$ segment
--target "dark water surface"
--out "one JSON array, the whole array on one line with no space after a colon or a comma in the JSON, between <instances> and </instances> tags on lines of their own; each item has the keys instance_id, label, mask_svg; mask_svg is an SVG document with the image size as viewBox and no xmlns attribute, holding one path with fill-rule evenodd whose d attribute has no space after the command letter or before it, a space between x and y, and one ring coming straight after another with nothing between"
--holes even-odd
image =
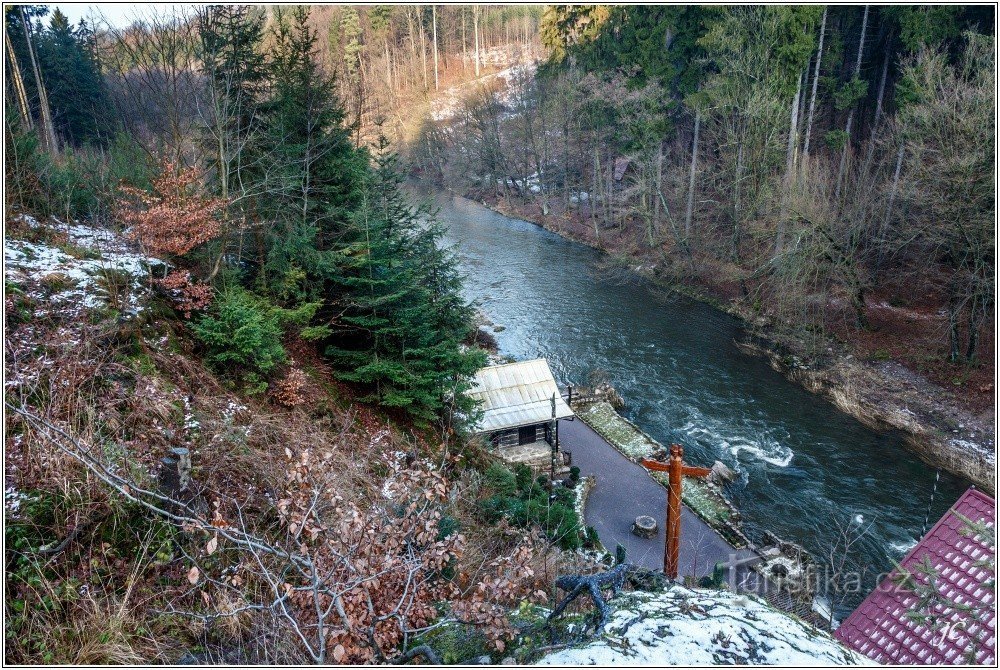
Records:
<instances>
[{"instance_id":1,"label":"dark water surface","mask_svg":"<svg viewBox=\"0 0 1000 670\"><path fill-rule=\"evenodd\" d=\"M438 194L435 200L467 279L466 292L503 331L496 333L501 353L522 359L546 356L559 383L586 383L591 370L601 369L626 400L626 415L661 443L681 442L691 463L709 465L717 458L739 472L741 479L729 492L752 538L764 528L800 544L821 560L842 529L860 522L868 531L854 553L852 564L867 568L866 583L897 561L920 536L936 473L906 448L899 434L876 432L773 371L764 361L742 354L733 343L740 334L739 321L707 305L686 299L667 299L633 273L609 270L598 251L562 238L531 223L506 217L469 200ZM931 524L953 503L969 484L943 472L931 513ZM857 595L838 605L838 614L846 613L865 595Z\"/></svg>"}]
</instances>

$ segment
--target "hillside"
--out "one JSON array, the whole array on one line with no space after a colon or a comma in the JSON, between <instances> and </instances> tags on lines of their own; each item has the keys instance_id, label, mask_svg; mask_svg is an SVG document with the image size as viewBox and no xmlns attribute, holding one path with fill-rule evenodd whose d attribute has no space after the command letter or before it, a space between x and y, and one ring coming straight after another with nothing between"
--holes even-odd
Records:
<instances>
[{"instance_id":1,"label":"hillside","mask_svg":"<svg viewBox=\"0 0 1000 670\"><path fill-rule=\"evenodd\" d=\"M176 662L184 653L209 662L383 661L407 634L449 614L489 625L488 639L505 639L505 611L538 589L532 569L562 560L517 529L485 532L468 506L475 495L457 446L431 444L423 433L356 402L307 347L288 342L293 370L266 395L246 395L206 367L183 316L175 314L164 291L149 283L148 269L163 265L136 252L124 238L109 230L22 215L11 221L5 240L6 334L5 441L6 604L9 662L86 663ZM439 572L447 565L454 575L446 580ZM313 596L324 601L319 612L312 605ZM397 617L399 627L381 623Z\"/></svg>"}]
</instances>

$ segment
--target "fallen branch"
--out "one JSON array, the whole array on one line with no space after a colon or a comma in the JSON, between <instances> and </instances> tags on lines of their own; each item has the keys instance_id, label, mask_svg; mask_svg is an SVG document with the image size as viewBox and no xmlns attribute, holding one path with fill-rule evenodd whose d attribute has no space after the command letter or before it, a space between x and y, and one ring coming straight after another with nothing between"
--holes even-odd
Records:
<instances>
[{"instance_id":1,"label":"fallen branch","mask_svg":"<svg viewBox=\"0 0 1000 670\"><path fill-rule=\"evenodd\" d=\"M435 665L441 665L442 661L435 651L427 644L416 646L403 653L392 662L393 666L409 662L415 658L422 657L426 658L428 664Z\"/></svg>"},{"instance_id":2,"label":"fallen branch","mask_svg":"<svg viewBox=\"0 0 1000 670\"><path fill-rule=\"evenodd\" d=\"M82 521L79 521L63 540L57 543L42 546L37 551L38 554L46 556L54 556L65 550L80 534L83 530L87 529L96 523L96 519L88 518Z\"/></svg>"},{"instance_id":3,"label":"fallen branch","mask_svg":"<svg viewBox=\"0 0 1000 670\"><path fill-rule=\"evenodd\" d=\"M664 574L625 562L624 550L620 545L617 554L618 559L616 567L608 571L592 575L571 575L559 577L556 581L556 586L569 593L556 607L548 617L549 624L566 609L568 605L585 592L589 594L599 614L598 624L594 634L600 634L606 625L611 613L611 609L603 592L610 589L612 598L620 592L627 580L637 589L649 591L661 590L667 581Z\"/></svg>"},{"instance_id":4,"label":"fallen branch","mask_svg":"<svg viewBox=\"0 0 1000 670\"><path fill-rule=\"evenodd\" d=\"M572 575L559 577L556 581L556 586L569 593L556 607L548 617L549 623L562 613L568 605L585 592L589 594L599 614L599 618L595 633L600 634L604 629L611 614L611 609L604 596L604 590L610 589L613 597L619 593L628 577L639 570L638 566L630 563L622 563L609 571L592 575Z\"/></svg>"}]
</instances>

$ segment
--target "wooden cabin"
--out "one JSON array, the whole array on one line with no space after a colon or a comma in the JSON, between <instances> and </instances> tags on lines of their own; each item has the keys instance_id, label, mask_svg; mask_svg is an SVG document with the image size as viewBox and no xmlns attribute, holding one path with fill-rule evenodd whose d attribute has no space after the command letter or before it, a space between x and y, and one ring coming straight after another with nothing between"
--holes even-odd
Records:
<instances>
[{"instance_id":1,"label":"wooden cabin","mask_svg":"<svg viewBox=\"0 0 1000 670\"><path fill-rule=\"evenodd\" d=\"M504 459L513 462L524 462L536 467L548 469L553 450L558 450L558 421L572 417L573 412L562 397L546 360L542 358L482 368L476 373L472 389L467 393L478 400L483 414L476 427L476 432L486 436Z\"/></svg>"}]
</instances>

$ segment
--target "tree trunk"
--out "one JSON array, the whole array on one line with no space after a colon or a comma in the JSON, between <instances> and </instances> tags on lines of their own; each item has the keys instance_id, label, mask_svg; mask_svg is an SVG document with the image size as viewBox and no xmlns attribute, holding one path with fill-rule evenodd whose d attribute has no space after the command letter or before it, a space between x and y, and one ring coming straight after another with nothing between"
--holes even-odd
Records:
<instances>
[{"instance_id":1,"label":"tree trunk","mask_svg":"<svg viewBox=\"0 0 1000 670\"><path fill-rule=\"evenodd\" d=\"M386 64L386 74L387 78L386 80L388 91L391 95L393 92L392 67L388 39L387 37L384 43L384 48Z\"/></svg>"},{"instance_id":2,"label":"tree trunk","mask_svg":"<svg viewBox=\"0 0 1000 670\"><path fill-rule=\"evenodd\" d=\"M889 198L877 241L878 247L878 253L876 265L876 272L880 269L885 255L886 241L887 234L897 192L905 150L905 143L901 143L900 147L897 154L896 163Z\"/></svg>"},{"instance_id":3,"label":"tree trunk","mask_svg":"<svg viewBox=\"0 0 1000 670\"><path fill-rule=\"evenodd\" d=\"M948 313L949 327L949 360L953 363L958 362L960 356L959 345L959 320L960 302L956 294L956 289L952 287L951 292L952 294L949 299Z\"/></svg>"},{"instance_id":4,"label":"tree trunk","mask_svg":"<svg viewBox=\"0 0 1000 670\"><path fill-rule=\"evenodd\" d=\"M568 213L570 205L569 161L568 154L569 156L569 118L567 114L564 114L563 119L563 180L564 202L564 211ZM581 201L578 195L578 207Z\"/></svg>"},{"instance_id":5,"label":"tree trunk","mask_svg":"<svg viewBox=\"0 0 1000 670\"><path fill-rule=\"evenodd\" d=\"M976 292L971 300L968 328L969 330L965 357L967 362L971 363L975 362L977 354L979 338L979 332L986 315L987 309L987 302L979 292Z\"/></svg>"},{"instance_id":6,"label":"tree trunk","mask_svg":"<svg viewBox=\"0 0 1000 670\"><path fill-rule=\"evenodd\" d=\"M818 83L820 75L826 23L828 8L825 8L822 19L818 49L812 84L811 98L803 151L804 156L808 156L809 152L811 133L813 124L816 105Z\"/></svg>"},{"instance_id":7,"label":"tree trunk","mask_svg":"<svg viewBox=\"0 0 1000 670\"><path fill-rule=\"evenodd\" d=\"M479 10L478 6L473 7L474 40L475 62L475 75L478 79L480 75L480 47L479 14Z\"/></svg>"},{"instance_id":8,"label":"tree trunk","mask_svg":"<svg viewBox=\"0 0 1000 670\"><path fill-rule=\"evenodd\" d=\"M609 160L606 190L606 197L605 199L607 207L606 221L609 227L614 227L615 223L613 204L615 186L614 185L614 174L615 162L613 154L610 162Z\"/></svg>"},{"instance_id":9,"label":"tree trunk","mask_svg":"<svg viewBox=\"0 0 1000 670\"><path fill-rule=\"evenodd\" d=\"M844 145L841 156L836 189L835 194L835 200L839 202L847 161L847 157L850 150L852 122L856 107L856 102L849 112L845 129L846 136ZM852 81L859 77L867 26L869 10L869 6L865 4L861 32L855 66Z\"/></svg>"},{"instance_id":10,"label":"tree trunk","mask_svg":"<svg viewBox=\"0 0 1000 670\"><path fill-rule=\"evenodd\" d=\"M14 85L15 93L18 103L18 107L23 124L29 131L35 127L29 109L26 91L24 84L23 79L13 46L8 33L7 24L5 20L4 25L4 41L11 75Z\"/></svg>"},{"instance_id":11,"label":"tree trunk","mask_svg":"<svg viewBox=\"0 0 1000 670\"><path fill-rule=\"evenodd\" d=\"M788 202L794 179L795 165L795 151L797 146L798 128L798 114L803 78L807 72L802 72L799 76L795 95L792 102L790 124L786 155L786 169L776 234L775 251L775 256L780 255L783 250L785 226L785 220L787 216Z\"/></svg>"},{"instance_id":12,"label":"tree trunk","mask_svg":"<svg viewBox=\"0 0 1000 670\"><path fill-rule=\"evenodd\" d=\"M867 331L871 328L866 314L865 297L865 291L864 287L859 287L852 293L852 306L855 312L856 324L860 330Z\"/></svg>"},{"instance_id":13,"label":"tree trunk","mask_svg":"<svg viewBox=\"0 0 1000 670\"><path fill-rule=\"evenodd\" d=\"M873 122L873 127L877 125L882 115L884 94L886 85L888 67L891 57L891 51L892 39L890 38L887 42L884 56L879 88L877 96L876 109Z\"/></svg>"},{"instance_id":14,"label":"tree trunk","mask_svg":"<svg viewBox=\"0 0 1000 670\"><path fill-rule=\"evenodd\" d=\"M436 5L432 5L432 25L433 47L434 74L435 90L439 90L439 76L438 53L437 25L436 12Z\"/></svg>"},{"instance_id":15,"label":"tree trunk","mask_svg":"<svg viewBox=\"0 0 1000 670\"><path fill-rule=\"evenodd\" d=\"M741 141L738 147L734 193L733 227L732 250L732 258L737 261L740 259L740 249L742 232L741 219L742 214L740 198L741 194L741 185L743 174L743 159L744 149Z\"/></svg>"},{"instance_id":16,"label":"tree trunk","mask_svg":"<svg viewBox=\"0 0 1000 670\"><path fill-rule=\"evenodd\" d=\"M30 24L22 7L20 10L24 32L35 81L38 91L40 112L43 137L43 142L51 153L58 153L58 146L51 115L51 111L36 54L31 36Z\"/></svg>"},{"instance_id":17,"label":"tree trunk","mask_svg":"<svg viewBox=\"0 0 1000 670\"><path fill-rule=\"evenodd\" d=\"M866 160L866 166L870 165L873 158L875 147L874 139L877 132L883 109L883 102L889 62L891 58L891 53L892 37L887 41L876 104L876 108L870 135L869 148Z\"/></svg>"},{"instance_id":18,"label":"tree trunk","mask_svg":"<svg viewBox=\"0 0 1000 670\"><path fill-rule=\"evenodd\" d=\"M428 86L427 61L426 56L425 31L422 19L423 19L422 10L421 11L420 20L418 28L419 28L421 58L424 90L428 91Z\"/></svg>"},{"instance_id":19,"label":"tree trunk","mask_svg":"<svg viewBox=\"0 0 1000 670\"><path fill-rule=\"evenodd\" d=\"M461 14L461 24L462 46L462 52L463 56L462 60L463 66L463 74L467 71L468 52L467 45L466 20L466 12L464 7L460 10Z\"/></svg>"},{"instance_id":20,"label":"tree trunk","mask_svg":"<svg viewBox=\"0 0 1000 670\"><path fill-rule=\"evenodd\" d=\"M660 219L661 205L659 195L662 191L664 150L663 149L663 141L659 140L657 144L656 173L654 185L654 192L652 195L654 203L653 220L653 226L657 231L660 227Z\"/></svg>"},{"instance_id":21,"label":"tree trunk","mask_svg":"<svg viewBox=\"0 0 1000 670\"><path fill-rule=\"evenodd\" d=\"M696 109L695 121L692 145L692 151L689 175L689 187L687 197L684 232L685 244L689 246L693 214L698 152L701 115L700 109Z\"/></svg>"},{"instance_id":22,"label":"tree trunk","mask_svg":"<svg viewBox=\"0 0 1000 670\"><path fill-rule=\"evenodd\" d=\"M595 145L594 154L594 171L593 188L589 198L592 221L594 227L595 237L595 242L599 242L599 226L596 214L596 205L598 193L594 192L595 187L599 192L601 189L601 172L599 148Z\"/></svg>"}]
</instances>

